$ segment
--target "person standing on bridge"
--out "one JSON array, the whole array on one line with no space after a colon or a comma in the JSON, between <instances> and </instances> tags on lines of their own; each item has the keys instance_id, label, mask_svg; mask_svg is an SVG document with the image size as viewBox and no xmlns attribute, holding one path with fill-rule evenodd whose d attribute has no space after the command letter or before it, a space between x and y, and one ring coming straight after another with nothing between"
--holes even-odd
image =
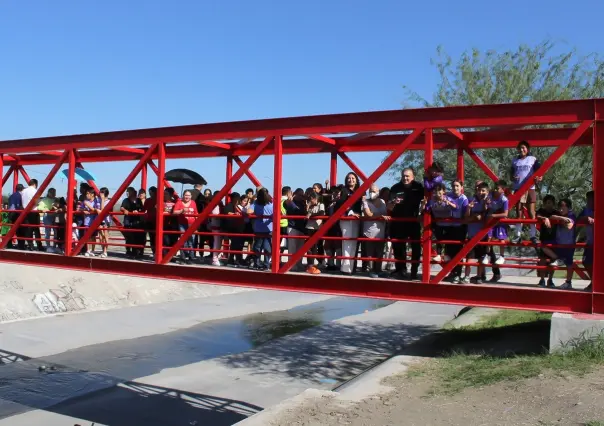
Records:
<instances>
[{"instance_id":1,"label":"person standing on bridge","mask_svg":"<svg viewBox=\"0 0 604 426\"><path fill-rule=\"evenodd\" d=\"M407 242L397 242L393 243L394 257L398 260L394 274L400 278L405 279L409 278L413 280L417 279L417 275L421 253L421 245L420 241L421 233L421 227L419 221L419 217L424 196L424 189L423 185L415 180L414 172L412 168L405 168L402 172L401 181L390 188L390 200L389 207L392 212L391 214L392 218L396 218L413 219L410 221L393 221L391 224L391 237L400 240L411 240L409 243L411 247L412 254L411 275L408 277L406 264L407 252Z\"/></svg>"},{"instance_id":2,"label":"person standing on bridge","mask_svg":"<svg viewBox=\"0 0 604 426\"><path fill-rule=\"evenodd\" d=\"M40 229L40 215L36 207L38 200L35 200L34 208L36 211L28 214L24 224L30 225L25 228L25 237L28 238L27 243L30 251L34 251L34 240L39 251L43 251ZM29 203L34 197L37 191L38 185L38 181L35 179L31 179L28 183L28 187L23 190L22 195L22 202L23 208L26 208Z\"/></svg>"},{"instance_id":3,"label":"person standing on bridge","mask_svg":"<svg viewBox=\"0 0 604 426\"><path fill-rule=\"evenodd\" d=\"M531 155L529 142L524 141L520 141L517 146L518 156L513 159L510 173L512 178L513 189L516 193L526 181L532 179L536 182L541 182L542 178L537 176L533 178L533 174L539 169L540 164L537 158ZM537 197L536 186L533 184L527 192L523 194L517 208L517 217L521 219L524 208L528 209L529 218L534 220L536 217L536 205ZM529 234L531 242L535 244L539 243L536 237L536 224L532 222L529 226ZM518 243L521 239L522 230L523 224L518 224L515 229L515 237L512 242Z\"/></svg>"}]
</instances>

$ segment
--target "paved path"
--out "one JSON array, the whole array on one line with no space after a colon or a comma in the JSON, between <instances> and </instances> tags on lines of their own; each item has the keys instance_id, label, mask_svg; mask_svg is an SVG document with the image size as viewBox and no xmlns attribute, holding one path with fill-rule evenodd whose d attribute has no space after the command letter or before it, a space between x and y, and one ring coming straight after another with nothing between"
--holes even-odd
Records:
<instances>
[{"instance_id":1,"label":"paved path","mask_svg":"<svg viewBox=\"0 0 604 426\"><path fill-rule=\"evenodd\" d=\"M16 426L38 424L65 426L97 424L124 425L230 425L311 387L329 389L369 368L452 318L459 307L400 302L394 303L367 299L335 298L329 296L267 291L243 293L107 311L102 311L17 322L0 325L0 409L0 425Z\"/></svg>"}]
</instances>

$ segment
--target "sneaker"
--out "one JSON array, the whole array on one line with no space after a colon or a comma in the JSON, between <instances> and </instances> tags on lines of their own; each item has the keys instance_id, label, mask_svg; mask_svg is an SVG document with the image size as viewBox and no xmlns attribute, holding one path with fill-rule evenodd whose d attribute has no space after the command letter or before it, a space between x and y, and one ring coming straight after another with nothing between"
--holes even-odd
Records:
<instances>
[{"instance_id":1,"label":"sneaker","mask_svg":"<svg viewBox=\"0 0 604 426\"><path fill-rule=\"evenodd\" d=\"M221 264L219 260L213 260L212 262L212 266L221 266Z\"/></svg>"},{"instance_id":2,"label":"sneaker","mask_svg":"<svg viewBox=\"0 0 604 426\"><path fill-rule=\"evenodd\" d=\"M487 282L492 283L498 283L501 279L501 275L493 275L491 279Z\"/></svg>"},{"instance_id":3,"label":"sneaker","mask_svg":"<svg viewBox=\"0 0 604 426\"><path fill-rule=\"evenodd\" d=\"M537 238L538 237L531 237L530 240L532 244L537 245L539 242Z\"/></svg>"},{"instance_id":4,"label":"sneaker","mask_svg":"<svg viewBox=\"0 0 604 426\"><path fill-rule=\"evenodd\" d=\"M446 277L445 277L443 281L452 283L456 277L453 273L451 274L450 274Z\"/></svg>"},{"instance_id":5,"label":"sneaker","mask_svg":"<svg viewBox=\"0 0 604 426\"><path fill-rule=\"evenodd\" d=\"M547 287L550 288L556 288L555 283L554 285L553 279L548 279L547 283Z\"/></svg>"},{"instance_id":6,"label":"sneaker","mask_svg":"<svg viewBox=\"0 0 604 426\"><path fill-rule=\"evenodd\" d=\"M568 290L572 289L572 282L568 280L566 282L559 287L559 289Z\"/></svg>"},{"instance_id":7,"label":"sneaker","mask_svg":"<svg viewBox=\"0 0 604 426\"><path fill-rule=\"evenodd\" d=\"M550 263L550 266L555 267L560 267L565 266L565 262L561 259L556 259Z\"/></svg>"},{"instance_id":8,"label":"sneaker","mask_svg":"<svg viewBox=\"0 0 604 426\"><path fill-rule=\"evenodd\" d=\"M47 247L46 250L47 253L55 253L55 249L52 247Z\"/></svg>"},{"instance_id":9,"label":"sneaker","mask_svg":"<svg viewBox=\"0 0 604 426\"><path fill-rule=\"evenodd\" d=\"M470 279L470 283L475 284L482 284L484 283L482 277L476 276L475 276Z\"/></svg>"},{"instance_id":10,"label":"sneaker","mask_svg":"<svg viewBox=\"0 0 604 426\"><path fill-rule=\"evenodd\" d=\"M470 282L470 277L468 276L464 276L461 281L461 283L465 284L469 284Z\"/></svg>"},{"instance_id":11,"label":"sneaker","mask_svg":"<svg viewBox=\"0 0 604 426\"><path fill-rule=\"evenodd\" d=\"M321 271L313 265L307 267L306 272L313 275L316 275L321 273Z\"/></svg>"},{"instance_id":12,"label":"sneaker","mask_svg":"<svg viewBox=\"0 0 604 426\"><path fill-rule=\"evenodd\" d=\"M185 260L185 263L186 265L190 265L194 262L191 261L193 260L189 258Z\"/></svg>"},{"instance_id":13,"label":"sneaker","mask_svg":"<svg viewBox=\"0 0 604 426\"><path fill-rule=\"evenodd\" d=\"M503 256L499 255L497 256L496 257L495 264L498 265L503 265L505 262L505 258Z\"/></svg>"},{"instance_id":14,"label":"sneaker","mask_svg":"<svg viewBox=\"0 0 604 426\"><path fill-rule=\"evenodd\" d=\"M463 283L463 281L461 277L460 276L456 276L452 279L451 283L455 284L459 284Z\"/></svg>"},{"instance_id":15,"label":"sneaker","mask_svg":"<svg viewBox=\"0 0 604 426\"><path fill-rule=\"evenodd\" d=\"M481 258L481 263L484 265L488 265L490 261L490 260L488 255L484 255L482 259Z\"/></svg>"},{"instance_id":16,"label":"sneaker","mask_svg":"<svg viewBox=\"0 0 604 426\"><path fill-rule=\"evenodd\" d=\"M545 288L546 286L546 282L544 278L542 278L539 280L538 287L540 287Z\"/></svg>"},{"instance_id":17,"label":"sneaker","mask_svg":"<svg viewBox=\"0 0 604 426\"><path fill-rule=\"evenodd\" d=\"M451 257L447 255L445 255L443 259L445 263L447 263L451 261Z\"/></svg>"},{"instance_id":18,"label":"sneaker","mask_svg":"<svg viewBox=\"0 0 604 426\"><path fill-rule=\"evenodd\" d=\"M587 292L592 292L592 283L591 283L583 290Z\"/></svg>"},{"instance_id":19,"label":"sneaker","mask_svg":"<svg viewBox=\"0 0 604 426\"><path fill-rule=\"evenodd\" d=\"M412 272L409 277L410 280L416 281L418 280L418 276L417 272Z\"/></svg>"},{"instance_id":20,"label":"sneaker","mask_svg":"<svg viewBox=\"0 0 604 426\"><path fill-rule=\"evenodd\" d=\"M435 262L440 263L442 260L441 256L439 255L432 257L432 261Z\"/></svg>"},{"instance_id":21,"label":"sneaker","mask_svg":"<svg viewBox=\"0 0 604 426\"><path fill-rule=\"evenodd\" d=\"M379 278L379 275L377 273L373 272L372 271L369 275L370 278Z\"/></svg>"}]
</instances>

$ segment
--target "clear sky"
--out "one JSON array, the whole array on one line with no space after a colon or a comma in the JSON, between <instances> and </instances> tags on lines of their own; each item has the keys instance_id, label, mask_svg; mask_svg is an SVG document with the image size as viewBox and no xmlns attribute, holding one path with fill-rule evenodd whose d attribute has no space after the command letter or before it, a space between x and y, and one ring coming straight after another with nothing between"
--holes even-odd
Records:
<instances>
[{"instance_id":1,"label":"clear sky","mask_svg":"<svg viewBox=\"0 0 604 426\"><path fill-rule=\"evenodd\" d=\"M121 0L88 1L74 0L0 0L0 140L162 126L316 114L393 109L401 107L406 97L401 85L406 84L428 98L436 86L438 75L429 62L439 44L454 56L471 47L486 49L514 48L520 43L536 43L547 37L585 53L602 50L601 18L604 14L604 3L600 0L580 0L572 3L556 0L489 2L482 1L310 0L299 2L268 0L247 1ZM329 160L327 155L285 157L283 184L305 187L329 177ZM225 181L224 159L201 159L167 163L168 168L179 166L195 169L207 178L211 189L218 189ZM98 185L116 189L132 167L131 163L84 165L98 177ZM269 157L259 160L251 169L270 189L273 163ZM378 164L384 153L350 155L368 175ZM28 168L31 176L42 180L47 167ZM56 178L52 184L64 195L66 183ZM241 190L251 185L244 177L235 188ZM349 169L340 162L340 181ZM377 183L392 184L392 177L386 176Z\"/></svg>"}]
</instances>

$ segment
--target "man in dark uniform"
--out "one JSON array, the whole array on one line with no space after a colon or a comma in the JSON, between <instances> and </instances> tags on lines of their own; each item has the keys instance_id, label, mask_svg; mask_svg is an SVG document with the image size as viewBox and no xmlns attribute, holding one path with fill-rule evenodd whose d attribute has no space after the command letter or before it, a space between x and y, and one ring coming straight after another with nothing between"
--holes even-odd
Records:
<instances>
[{"instance_id":1,"label":"man in dark uniform","mask_svg":"<svg viewBox=\"0 0 604 426\"><path fill-rule=\"evenodd\" d=\"M421 256L421 244L419 241L421 237L421 226L418 218L420 214L421 206L424 196L424 189L423 185L415 180L413 168L405 168L402 172L401 182L394 185L390 190L390 199L389 208L392 210L391 217L396 218L409 218L414 220L409 222L403 222L393 221L391 224L391 238L398 239L408 239L418 241L409 243L411 247L413 261L419 261ZM417 279L417 274L420 263L411 263L411 276L407 276L406 253L407 243L401 242L394 242L393 247L395 259L404 261L395 263L396 270L394 274L403 279Z\"/></svg>"}]
</instances>

